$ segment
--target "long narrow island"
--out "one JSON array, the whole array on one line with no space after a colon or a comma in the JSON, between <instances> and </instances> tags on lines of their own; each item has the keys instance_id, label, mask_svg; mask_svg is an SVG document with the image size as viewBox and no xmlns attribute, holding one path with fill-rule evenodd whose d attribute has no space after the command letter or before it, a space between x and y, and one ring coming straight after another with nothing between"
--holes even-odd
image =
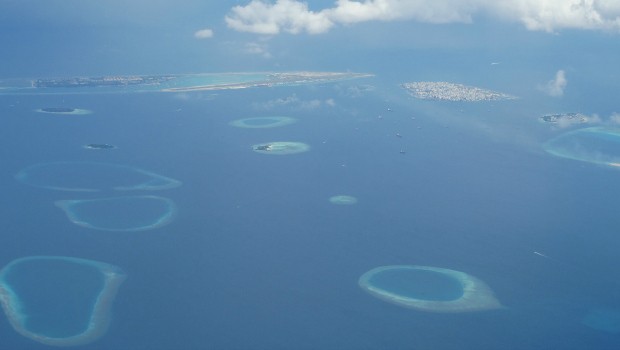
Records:
<instances>
[{"instance_id":1,"label":"long narrow island","mask_svg":"<svg viewBox=\"0 0 620 350\"><path fill-rule=\"evenodd\" d=\"M40 94L77 93L152 92L181 92L211 90L239 89L257 87L267 87L325 83L358 78L371 77L371 74L343 72L264 72L260 73L235 73L159 75L139 76L112 76L26 79L6 81L0 81L0 94Z\"/></svg>"}]
</instances>

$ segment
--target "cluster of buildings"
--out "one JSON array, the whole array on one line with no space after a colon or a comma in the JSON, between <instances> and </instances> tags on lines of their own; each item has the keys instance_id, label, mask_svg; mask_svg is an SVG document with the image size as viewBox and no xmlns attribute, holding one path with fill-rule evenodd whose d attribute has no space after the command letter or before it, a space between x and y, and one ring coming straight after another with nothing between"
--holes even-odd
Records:
<instances>
[{"instance_id":1,"label":"cluster of buildings","mask_svg":"<svg viewBox=\"0 0 620 350\"><path fill-rule=\"evenodd\" d=\"M498 92L460 84L445 82L413 82L401 84L412 96L421 99L433 100L456 101L479 101L500 100L515 99L516 97L506 94Z\"/></svg>"}]
</instances>

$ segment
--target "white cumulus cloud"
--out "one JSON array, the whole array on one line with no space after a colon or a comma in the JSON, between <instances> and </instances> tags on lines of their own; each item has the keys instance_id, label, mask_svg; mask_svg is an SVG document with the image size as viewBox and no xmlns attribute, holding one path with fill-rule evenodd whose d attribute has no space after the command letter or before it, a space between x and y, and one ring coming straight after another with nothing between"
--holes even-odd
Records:
<instances>
[{"instance_id":1,"label":"white cumulus cloud","mask_svg":"<svg viewBox=\"0 0 620 350\"><path fill-rule=\"evenodd\" d=\"M213 37L214 33L212 29L205 28L197 31L194 33L194 37L198 39L204 39L211 38Z\"/></svg>"},{"instance_id":2,"label":"white cumulus cloud","mask_svg":"<svg viewBox=\"0 0 620 350\"><path fill-rule=\"evenodd\" d=\"M555 78L551 80L543 87L543 91L549 95L555 97L560 97L564 94L564 90L568 84L568 80L566 79L565 70L558 70L556 73Z\"/></svg>"},{"instance_id":3,"label":"white cumulus cloud","mask_svg":"<svg viewBox=\"0 0 620 350\"><path fill-rule=\"evenodd\" d=\"M336 0L333 7L315 11L310 10L306 2L295 0L278 0L271 2L264 0L253 0L246 5L233 7L225 19L230 28L240 31L272 35L284 32L295 34L306 32L310 34L325 33L336 25L375 21L411 20L428 23L471 23L475 16L484 16L512 22L520 22L529 29L551 32L566 28L615 31L620 33L620 0L362 0Z\"/></svg>"},{"instance_id":4,"label":"white cumulus cloud","mask_svg":"<svg viewBox=\"0 0 620 350\"><path fill-rule=\"evenodd\" d=\"M239 31L251 32L261 34L277 34L282 30L295 34L304 31L313 34L325 32L334 24L322 14L310 11L306 3L293 0L279 0L274 4L267 3L259 0L252 0L247 6L235 6L232 10L232 14L224 19L230 27Z\"/></svg>"},{"instance_id":5,"label":"white cumulus cloud","mask_svg":"<svg viewBox=\"0 0 620 350\"><path fill-rule=\"evenodd\" d=\"M516 15L518 20L524 24L529 30L540 30L551 32L565 28L620 31L620 1L614 0L511 0L505 2L505 6L500 6L502 11L509 11L508 13L504 12L504 16L509 17L509 13L512 12Z\"/></svg>"},{"instance_id":6,"label":"white cumulus cloud","mask_svg":"<svg viewBox=\"0 0 620 350\"><path fill-rule=\"evenodd\" d=\"M264 58L268 59L272 57L271 52L270 54L268 46L266 43L256 42L249 42L251 43L246 43L244 46L243 52L247 54L258 55L263 57Z\"/></svg>"}]
</instances>

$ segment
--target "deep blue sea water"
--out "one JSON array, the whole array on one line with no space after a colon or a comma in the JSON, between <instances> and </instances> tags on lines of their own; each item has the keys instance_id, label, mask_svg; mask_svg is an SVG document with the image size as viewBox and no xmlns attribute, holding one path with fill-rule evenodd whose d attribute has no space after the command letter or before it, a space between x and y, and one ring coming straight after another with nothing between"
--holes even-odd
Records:
<instances>
[{"instance_id":1,"label":"deep blue sea water","mask_svg":"<svg viewBox=\"0 0 620 350\"><path fill-rule=\"evenodd\" d=\"M516 72L486 64L469 73L470 83L521 96L521 100L477 103L424 101L411 98L397 84L420 79L422 68L415 68L408 77L382 76L330 84L177 94L155 93L29 96L23 95L0 96L0 137L3 240L0 249L3 264L23 256L56 255L98 260L119 266L128 275L113 304L112 322L108 334L83 349L614 349L620 341L618 333L596 330L581 323L591 309L619 310L617 273L619 174L615 169L554 157L544 152L541 144L565 131L537 122L542 114L589 107L587 96L570 99L561 107L528 93L524 82L500 82ZM105 162L133 166L184 182L180 187L158 191L126 191L128 195L158 195L173 199L179 210L173 222L158 229L136 232L109 232L75 226L53 202L60 200L111 197L119 193L108 189L98 193L57 191L33 187L16 181L15 174L31 164L53 161ZM486 282L506 309L475 313L439 314L406 309L374 298L358 287L357 279L368 270L381 265L427 265L463 271ZM300 141L312 146L308 153L280 156L257 154L250 146L271 141ZM287 116L299 119L295 124L269 129L231 128L229 121L256 116ZM14 332L6 319L0 317L1 349L46 349ZM87 108L94 114L78 116L35 113L34 109L51 106ZM358 204L337 206L327 200L338 193L358 197ZM90 143L114 144L118 149L89 151L81 146ZM460 80L456 68L442 79ZM485 85L475 79L485 73Z\"/></svg>"}]
</instances>

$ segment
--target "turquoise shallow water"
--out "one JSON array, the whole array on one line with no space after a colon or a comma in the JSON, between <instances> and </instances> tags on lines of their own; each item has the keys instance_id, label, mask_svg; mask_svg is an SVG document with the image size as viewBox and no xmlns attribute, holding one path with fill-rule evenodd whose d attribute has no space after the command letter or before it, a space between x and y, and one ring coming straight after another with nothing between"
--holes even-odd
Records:
<instances>
[{"instance_id":1,"label":"turquoise shallow water","mask_svg":"<svg viewBox=\"0 0 620 350\"><path fill-rule=\"evenodd\" d=\"M582 128L562 134L546 142L544 146L545 150L551 154L561 157L606 166L620 166L620 131L614 127L591 127L587 128Z\"/></svg>"},{"instance_id":2,"label":"turquoise shallow water","mask_svg":"<svg viewBox=\"0 0 620 350\"><path fill-rule=\"evenodd\" d=\"M463 288L459 281L444 275L432 271L416 270L395 270L391 271L385 271L371 278L369 282L374 286L402 296L416 299L438 301L447 301L457 299L463 295Z\"/></svg>"}]
</instances>

